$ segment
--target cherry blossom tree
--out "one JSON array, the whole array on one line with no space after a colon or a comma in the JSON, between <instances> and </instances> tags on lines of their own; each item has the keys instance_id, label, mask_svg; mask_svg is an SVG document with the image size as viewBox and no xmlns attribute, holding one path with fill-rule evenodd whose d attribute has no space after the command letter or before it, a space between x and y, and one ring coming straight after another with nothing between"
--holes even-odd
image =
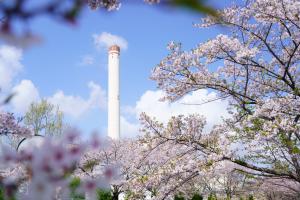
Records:
<instances>
[{"instance_id":1,"label":"cherry blossom tree","mask_svg":"<svg viewBox=\"0 0 300 200\"><path fill-rule=\"evenodd\" d=\"M103 144L96 135L86 142L80 141L79 132L75 130L71 129L64 133L62 137L58 138L50 137L46 137L41 145L37 146L22 148L17 151L9 146L2 145L0 156L0 187L4 189L6 199L16 198L19 199L41 199L41 200L62 198L68 200L70 193L69 185L73 179L71 175L77 168L79 161L86 151L99 151L99 148L103 148ZM96 190L99 188L105 188L109 187L111 179L117 172L112 164L106 167L107 172L93 179L87 178L82 179L77 192L88 195L90 199L96 199ZM20 125L11 113L1 113L0 120L1 134L10 135L18 135L29 138L33 136L32 131Z\"/></svg>"},{"instance_id":2,"label":"cherry blossom tree","mask_svg":"<svg viewBox=\"0 0 300 200\"><path fill-rule=\"evenodd\" d=\"M255 187L251 188L246 186L252 186L257 185L249 176L237 170L242 170L243 168L231 162L223 160L220 154L222 151L218 144L218 133L212 132L208 134L203 131L206 123L204 117L197 115L172 117L166 125L158 122L145 114L141 114L141 121L145 135L137 141L143 145L145 149L141 152L143 159L139 161L143 167L137 173L139 175L131 180L132 191L137 194L144 195L148 190L154 197L154 199L171 199L177 194L190 199L196 192L207 196L212 193L229 198L235 196L242 197L246 193L253 191ZM138 195L136 199L142 198Z\"/></svg>"},{"instance_id":3,"label":"cherry blossom tree","mask_svg":"<svg viewBox=\"0 0 300 200\"><path fill-rule=\"evenodd\" d=\"M195 193L197 187L199 190L201 182L198 178L205 173L208 161L207 153L199 151L195 151L195 148L198 148L196 144L183 142L187 140L193 141L197 140L201 144L214 143L214 138L210 136L202 135L202 132L205 122L204 118L196 115L184 118L183 116L173 117L166 126L158 122L143 114L141 117L141 121L144 127L142 130L145 134L138 142L142 144L143 148L141 155L139 170L135 172L138 176L136 176L130 180L131 190L133 199L140 199L146 194L148 194L156 199L171 199L180 192L183 195L190 197ZM212 147L209 151L212 153L219 150ZM199 170L203 168L203 172Z\"/></svg>"},{"instance_id":4,"label":"cherry blossom tree","mask_svg":"<svg viewBox=\"0 0 300 200\"><path fill-rule=\"evenodd\" d=\"M240 171L256 177L264 177L292 181L300 183L300 138L299 134L300 102L299 84L300 44L300 2L296 0L250 0L241 5L235 5L218 12L218 18L210 16L204 19L197 27L206 28L217 25L225 26L230 33L229 35L220 34L215 38L197 45L194 49L187 51L183 50L180 43L171 42L168 47L171 52L153 70L151 78L157 82L159 88L165 91L166 95L162 100L176 101L190 92L201 89L209 89L218 93L218 98L226 98L229 102L228 112L232 115L223 124L216 126L205 134L202 129L204 120L196 116L178 117L172 118L167 127L142 114L142 121L145 127L144 131L150 135L147 141L155 141L156 146L167 143L184 147L190 147L192 154L203 157L197 160L196 165L205 166L203 165L214 166L217 162L228 161L234 163ZM192 172L201 171L201 167L194 167Z\"/></svg>"},{"instance_id":5,"label":"cherry blossom tree","mask_svg":"<svg viewBox=\"0 0 300 200\"><path fill-rule=\"evenodd\" d=\"M113 181L111 187L107 189L112 191L112 199L117 200L119 195L122 191L122 176L120 171L118 167L121 157L121 152L120 145L119 141L113 141L107 138L103 138L101 142L105 143L106 148L102 148L95 151L91 149L84 154L81 159L78 165L78 169L75 171L74 176L81 178L79 179L89 178L94 179L102 176L106 174L110 176L110 174L115 174L115 177L110 177ZM107 166L115 166L114 168Z\"/></svg>"},{"instance_id":6,"label":"cherry blossom tree","mask_svg":"<svg viewBox=\"0 0 300 200\"><path fill-rule=\"evenodd\" d=\"M25 137L32 135L31 130L23 126L21 126L19 120L17 120L13 114L14 113L0 112L0 135L17 135Z\"/></svg>"},{"instance_id":7,"label":"cherry blossom tree","mask_svg":"<svg viewBox=\"0 0 300 200\"><path fill-rule=\"evenodd\" d=\"M260 184L259 188L255 191L261 193L264 199L273 200L285 199L290 200L299 199L299 186L300 186L298 182L292 180L271 178L272 179L265 179L259 180Z\"/></svg>"},{"instance_id":8,"label":"cherry blossom tree","mask_svg":"<svg viewBox=\"0 0 300 200\"><path fill-rule=\"evenodd\" d=\"M115 166L108 169L114 171L115 176L111 178L111 191L112 199L116 200L119 199L120 194L126 194L130 191L131 192L135 186L132 182L132 180L139 176L139 171L141 167L141 163L143 159L143 151L144 147L139 143L135 140L121 140L101 139L105 146L106 147L96 151L92 150L86 152L82 157L79 163L79 166L74 175L80 178L95 178L103 176L103 174L108 174L111 172L107 171L107 166Z\"/></svg>"}]
</instances>

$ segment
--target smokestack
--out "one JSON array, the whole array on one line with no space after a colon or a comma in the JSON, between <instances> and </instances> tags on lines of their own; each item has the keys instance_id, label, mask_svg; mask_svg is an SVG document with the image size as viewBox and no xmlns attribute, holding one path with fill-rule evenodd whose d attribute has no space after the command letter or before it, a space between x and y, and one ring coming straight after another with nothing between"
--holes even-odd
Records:
<instances>
[{"instance_id":1,"label":"smokestack","mask_svg":"<svg viewBox=\"0 0 300 200\"><path fill-rule=\"evenodd\" d=\"M119 87L120 89L119 82L119 65L120 47L116 45L114 45L109 47L108 52L108 136L113 139L117 139L116 140L120 138L120 92Z\"/></svg>"}]
</instances>

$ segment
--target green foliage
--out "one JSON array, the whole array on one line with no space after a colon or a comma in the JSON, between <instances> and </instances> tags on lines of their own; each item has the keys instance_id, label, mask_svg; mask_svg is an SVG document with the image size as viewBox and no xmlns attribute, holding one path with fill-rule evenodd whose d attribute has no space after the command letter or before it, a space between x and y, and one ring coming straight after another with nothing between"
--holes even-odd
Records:
<instances>
[{"instance_id":1,"label":"green foliage","mask_svg":"<svg viewBox=\"0 0 300 200\"><path fill-rule=\"evenodd\" d=\"M1 187L0 190L0 200L5 200L4 191L3 187Z\"/></svg>"},{"instance_id":2,"label":"green foliage","mask_svg":"<svg viewBox=\"0 0 300 200\"><path fill-rule=\"evenodd\" d=\"M293 146L292 149L292 153L295 154L300 154L300 150L297 146Z\"/></svg>"},{"instance_id":3,"label":"green foliage","mask_svg":"<svg viewBox=\"0 0 300 200\"><path fill-rule=\"evenodd\" d=\"M77 191L81 183L81 182L80 178L76 177L72 179L69 185L70 190L71 194L71 199L74 200L85 200L85 198L84 194L79 194ZM97 191L97 199L100 200L112 200L112 196L111 191L107 190L99 189Z\"/></svg>"},{"instance_id":4,"label":"green foliage","mask_svg":"<svg viewBox=\"0 0 300 200\"><path fill-rule=\"evenodd\" d=\"M71 195L70 193L70 195L71 199L74 200L84 200L85 198L83 194L78 194L76 191L80 185L81 181L80 178L76 177L72 179L69 185Z\"/></svg>"},{"instance_id":5,"label":"green foliage","mask_svg":"<svg viewBox=\"0 0 300 200\"><path fill-rule=\"evenodd\" d=\"M212 160L208 160L205 165L205 167L209 168L210 167L214 164L214 161Z\"/></svg>"},{"instance_id":6,"label":"green foliage","mask_svg":"<svg viewBox=\"0 0 300 200\"><path fill-rule=\"evenodd\" d=\"M248 200L255 200L253 195L249 195L249 196Z\"/></svg>"},{"instance_id":7,"label":"green foliage","mask_svg":"<svg viewBox=\"0 0 300 200\"><path fill-rule=\"evenodd\" d=\"M191 200L203 200L203 197L202 196L198 194L194 194L194 195Z\"/></svg>"},{"instance_id":8,"label":"green foliage","mask_svg":"<svg viewBox=\"0 0 300 200\"><path fill-rule=\"evenodd\" d=\"M5 190L1 185L0 190L0 200L16 200L16 197L12 197L8 198L5 197ZM12 193L14 194L16 193ZM14 196L16 195L12 195Z\"/></svg>"},{"instance_id":9,"label":"green foliage","mask_svg":"<svg viewBox=\"0 0 300 200\"><path fill-rule=\"evenodd\" d=\"M34 132L35 135L57 135L62 133L63 125L63 114L59 109L58 107L50 103L46 100L43 100L39 103L32 103L28 111L25 115L24 120L24 124L32 128Z\"/></svg>"},{"instance_id":10,"label":"green foliage","mask_svg":"<svg viewBox=\"0 0 300 200\"><path fill-rule=\"evenodd\" d=\"M70 189L74 189L73 190L78 188L79 187L81 182L80 178L76 177L72 179L69 185Z\"/></svg>"},{"instance_id":11,"label":"green foliage","mask_svg":"<svg viewBox=\"0 0 300 200\"><path fill-rule=\"evenodd\" d=\"M204 4L205 0L173 0L172 3L176 6L189 9L197 12L211 15L217 17L217 12L212 8Z\"/></svg>"},{"instance_id":12,"label":"green foliage","mask_svg":"<svg viewBox=\"0 0 300 200\"><path fill-rule=\"evenodd\" d=\"M125 195L124 200L129 200L130 198L130 197L134 196L134 193L133 192L128 190L129 191L126 191Z\"/></svg>"},{"instance_id":13,"label":"green foliage","mask_svg":"<svg viewBox=\"0 0 300 200\"><path fill-rule=\"evenodd\" d=\"M185 198L179 195L176 195L174 198L174 200L185 200Z\"/></svg>"},{"instance_id":14,"label":"green foliage","mask_svg":"<svg viewBox=\"0 0 300 200\"><path fill-rule=\"evenodd\" d=\"M217 197L215 193L210 193L210 194L207 199L208 200L217 200Z\"/></svg>"},{"instance_id":15,"label":"green foliage","mask_svg":"<svg viewBox=\"0 0 300 200\"><path fill-rule=\"evenodd\" d=\"M276 160L273 164L273 169L274 169L280 172L284 172L289 171L289 164L286 162L278 160Z\"/></svg>"},{"instance_id":16,"label":"green foliage","mask_svg":"<svg viewBox=\"0 0 300 200\"><path fill-rule=\"evenodd\" d=\"M83 168L86 170L92 170L99 162L99 160L88 160L85 164L84 162Z\"/></svg>"},{"instance_id":17,"label":"green foliage","mask_svg":"<svg viewBox=\"0 0 300 200\"><path fill-rule=\"evenodd\" d=\"M247 163L244 161L240 159L238 160L239 159L235 160L235 163L243 166L247 166Z\"/></svg>"},{"instance_id":18,"label":"green foliage","mask_svg":"<svg viewBox=\"0 0 300 200\"><path fill-rule=\"evenodd\" d=\"M112 200L112 196L111 191L107 190L99 189L97 191L97 199L100 200Z\"/></svg>"},{"instance_id":19,"label":"green foliage","mask_svg":"<svg viewBox=\"0 0 300 200\"><path fill-rule=\"evenodd\" d=\"M142 183L146 182L149 178L147 177L149 176L144 175L142 176L140 176L138 180Z\"/></svg>"},{"instance_id":20,"label":"green foliage","mask_svg":"<svg viewBox=\"0 0 300 200\"><path fill-rule=\"evenodd\" d=\"M287 133L280 133L279 136L279 138L283 144L289 148L293 154L300 154L300 149L298 147L297 140L292 140L285 134Z\"/></svg>"}]
</instances>

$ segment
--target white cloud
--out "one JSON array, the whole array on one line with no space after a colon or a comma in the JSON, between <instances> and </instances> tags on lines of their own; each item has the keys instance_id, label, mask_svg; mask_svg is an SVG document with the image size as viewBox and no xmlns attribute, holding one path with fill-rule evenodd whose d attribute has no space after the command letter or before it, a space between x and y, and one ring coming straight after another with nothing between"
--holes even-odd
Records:
<instances>
[{"instance_id":1,"label":"white cloud","mask_svg":"<svg viewBox=\"0 0 300 200\"><path fill-rule=\"evenodd\" d=\"M6 90L10 88L13 80L18 73L22 70L23 66L20 61L21 61L22 57L22 50L18 48L12 46L2 45L0 48L0 87L4 90Z\"/></svg>"},{"instance_id":2,"label":"white cloud","mask_svg":"<svg viewBox=\"0 0 300 200\"><path fill-rule=\"evenodd\" d=\"M128 48L128 44L127 40L120 36L114 35L110 33L104 32L102 32L102 33L98 35L99 34L93 34L94 43L95 45L98 49L107 48L113 45L118 45L122 50L126 50Z\"/></svg>"},{"instance_id":3,"label":"white cloud","mask_svg":"<svg viewBox=\"0 0 300 200\"><path fill-rule=\"evenodd\" d=\"M26 113L31 103L34 102L38 101L40 98L38 90L32 82L31 80L22 80L19 84L14 87L13 87L12 91L16 94L15 95L10 102L15 113L16 112L22 114Z\"/></svg>"},{"instance_id":4,"label":"white cloud","mask_svg":"<svg viewBox=\"0 0 300 200\"><path fill-rule=\"evenodd\" d=\"M125 106L122 106L121 109L121 113L128 116L129 115L136 115L136 111L135 107L131 106L127 106L129 105Z\"/></svg>"},{"instance_id":5,"label":"white cloud","mask_svg":"<svg viewBox=\"0 0 300 200\"><path fill-rule=\"evenodd\" d=\"M120 118L121 134L122 138L132 138L137 136L139 132L139 124L135 123L132 123L127 120L124 116L121 116Z\"/></svg>"},{"instance_id":6,"label":"white cloud","mask_svg":"<svg viewBox=\"0 0 300 200\"><path fill-rule=\"evenodd\" d=\"M95 108L98 109L106 109L107 102L106 93L101 87L101 86L91 81L88 84L89 92L90 90L89 96L86 100L80 96L71 95L67 95L61 90L57 91L53 96L46 98L51 104L58 105L61 111L65 114L73 118L78 118ZM12 88L12 92L16 94L12 99L10 103L13 112L20 114L25 114L29 107L32 102L39 102L41 98L38 90L34 84L29 80L23 80L18 84Z\"/></svg>"},{"instance_id":7,"label":"white cloud","mask_svg":"<svg viewBox=\"0 0 300 200\"><path fill-rule=\"evenodd\" d=\"M64 94L64 92L60 90L61 91L56 92L53 96L48 98L49 102L53 104L58 105L61 110L67 115L69 115L74 118L78 118L87 112L94 108L100 108L105 109L106 107L106 92L98 85L91 81L91 82L88 83L88 87L90 91L90 94L88 99L84 99L80 96L68 95Z\"/></svg>"},{"instance_id":8,"label":"white cloud","mask_svg":"<svg viewBox=\"0 0 300 200\"><path fill-rule=\"evenodd\" d=\"M79 64L79 65L83 66L92 65L95 63L95 58L91 55L86 55L82 56L81 60Z\"/></svg>"},{"instance_id":9,"label":"white cloud","mask_svg":"<svg viewBox=\"0 0 300 200\"><path fill-rule=\"evenodd\" d=\"M221 123L223 117L227 117L229 116L226 109L228 104L226 100L218 100L207 103L200 105L194 105L196 104L200 104L209 100L216 99L217 95L213 92L209 92L203 89L204 90L199 90L187 95L177 102L171 103L159 101L159 99L164 96L164 92L160 90L154 91L149 90L144 93L136 103L134 108L136 116L137 121L141 112L144 112L162 122L165 123L173 116L176 116L181 114L185 115L197 113L206 117L207 123L206 130L210 129L215 124ZM125 117L122 124L122 119L121 122L121 134L126 136L131 135L137 135L138 129L138 122L134 123L127 122ZM131 115L134 109L125 107L124 114ZM135 127L131 129L128 127Z\"/></svg>"},{"instance_id":10,"label":"white cloud","mask_svg":"<svg viewBox=\"0 0 300 200\"><path fill-rule=\"evenodd\" d=\"M8 93L9 95L12 91L15 95L10 102L8 108L12 111L19 114L25 114L27 111L31 103L40 101L41 98L38 90L31 80L23 80L17 84L13 86L13 81L14 83L16 77L20 72L24 68L21 62L23 51L16 47L6 45L2 45L0 48L0 89L5 91L0 93L1 99L5 98ZM50 101L49 102L59 106L62 111L67 115L76 118L80 117L83 114L90 111L91 109L96 108L105 109L107 104L106 97L106 92L101 87L92 81L88 83L88 87L90 92L89 97L85 99L78 95L67 95L61 90L58 91L50 97L46 98ZM89 65L94 63L94 59L91 55L87 55L82 58L82 64Z\"/></svg>"},{"instance_id":11,"label":"white cloud","mask_svg":"<svg viewBox=\"0 0 300 200\"><path fill-rule=\"evenodd\" d=\"M97 84L92 81L91 80L88 84L88 86L90 90L90 95L89 102L92 107L99 107L103 109L106 108L107 104L106 92L105 90L101 88L101 86Z\"/></svg>"},{"instance_id":12,"label":"white cloud","mask_svg":"<svg viewBox=\"0 0 300 200\"><path fill-rule=\"evenodd\" d=\"M159 101L160 98L164 96L164 92L160 90L156 91L146 91L139 100L136 104L136 109L138 116L141 112L145 112L151 116L155 116L159 121L166 122L170 119L170 117L182 114L184 115L197 113L206 117L208 127L211 127L216 124L221 122L222 118L228 116L227 109L227 102L223 100L218 100L207 103L200 105L194 105L196 104L200 104L209 100L216 99L217 97L216 93L212 92L208 92L208 90L203 89L201 90L195 91L187 95L178 101L173 103Z\"/></svg>"}]
</instances>

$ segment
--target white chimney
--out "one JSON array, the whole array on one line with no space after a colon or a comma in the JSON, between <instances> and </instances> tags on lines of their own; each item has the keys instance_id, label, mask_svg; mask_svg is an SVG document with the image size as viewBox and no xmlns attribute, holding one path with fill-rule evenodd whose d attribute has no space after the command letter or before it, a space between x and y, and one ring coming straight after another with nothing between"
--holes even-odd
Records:
<instances>
[{"instance_id":1,"label":"white chimney","mask_svg":"<svg viewBox=\"0 0 300 200\"><path fill-rule=\"evenodd\" d=\"M113 139L119 139L120 137L120 101L119 70L119 65L120 47L116 45L112 45L114 46L109 47L108 54L108 136Z\"/></svg>"}]
</instances>

